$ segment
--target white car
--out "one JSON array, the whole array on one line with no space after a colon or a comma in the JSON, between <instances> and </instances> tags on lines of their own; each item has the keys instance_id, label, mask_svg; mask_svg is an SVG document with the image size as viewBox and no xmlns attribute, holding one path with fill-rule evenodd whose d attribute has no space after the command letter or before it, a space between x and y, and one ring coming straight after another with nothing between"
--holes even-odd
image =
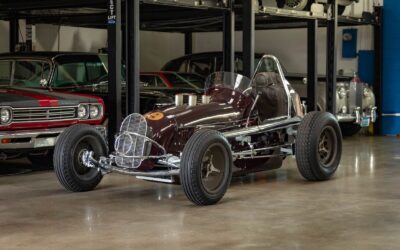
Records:
<instances>
[{"instance_id":1,"label":"white car","mask_svg":"<svg viewBox=\"0 0 400 250\"><path fill-rule=\"evenodd\" d=\"M275 0L278 8L285 8L297 10L310 10L313 3L318 3L327 4L327 0ZM346 7L354 3L360 1L358 0L337 0L338 6L338 13L339 15L343 14L344 11ZM265 6L270 4L270 1L266 0L258 0L259 4Z\"/></svg>"}]
</instances>

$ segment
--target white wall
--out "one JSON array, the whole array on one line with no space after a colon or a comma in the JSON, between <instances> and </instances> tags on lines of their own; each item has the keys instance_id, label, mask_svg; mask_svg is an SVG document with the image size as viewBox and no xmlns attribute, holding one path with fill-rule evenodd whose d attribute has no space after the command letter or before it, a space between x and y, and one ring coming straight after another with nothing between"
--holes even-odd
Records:
<instances>
[{"instance_id":1,"label":"white wall","mask_svg":"<svg viewBox=\"0 0 400 250\"><path fill-rule=\"evenodd\" d=\"M49 25L36 25L36 39L35 46L37 51L58 51L93 52L97 52L99 49L107 47L107 31L100 29L77 28L69 27L60 27L60 31L58 31L59 26ZM184 54L184 38L182 34L161 33L153 32L141 32L141 71L147 71L158 70L168 61ZM58 38L60 33L60 41Z\"/></svg>"},{"instance_id":2,"label":"white wall","mask_svg":"<svg viewBox=\"0 0 400 250\"><path fill-rule=\"evenodd\" d=\"M9 26L8 22L2 21L0 21L0 53L7 52L9 49L9 34L8 29L9 31Z\"/></svg>"},{"instance_id":3,"label":"white wall","mask_svg":"<svg viewBox=\"0 0 400 250\"><path fill-rule=\"evenodd\" d=\"M171 33L149 32L141 32L141 71L155 71L160 70L163 65L168 61L177 57L184 55L184 34Z\"/></svg>"},{"instance_id":4,"label":"white wall","mask_svg":"<svg viewBox=\"0 0 400 250\"><path fill-rule=\"evenodd\" d=\"M279 30L257 31L256 36L255 52L260 53L273 54L279 58L289 72L304 73L307 69L307 29L289 29L287 30ZM219 33L200 33L195 35L194 52L222 51L222 35ZM346 59L341 57L342 38L341 36L343 28L339 28L337 37L338 45L338 69L344 69L346 73L351 73L357 71L358 65L357 59ZM324 75L326 64L326 29L320 27L319 31L318 48L319 73ZM372 27L358 27L358 50L368 50L373 49ZM242 32L236 32L236 51L242 51Z\"/></svg>"},{"instance_id":5,"label":"white wall","mask_svg":"<svg viewBox=\"0 0 400 250\"><path fill-rule=\"evenodd\" d=\"M99 29L77 28L71 27L61 26L59 31L59 27L54 25L36 25L36 36L35 47L37 51L64 51L87 52L97 52L98 49L106 47L107 39L107 34L106 30ZM58 33L60 33L60 38L59 40Z\"/></svg>"}]
</instances>

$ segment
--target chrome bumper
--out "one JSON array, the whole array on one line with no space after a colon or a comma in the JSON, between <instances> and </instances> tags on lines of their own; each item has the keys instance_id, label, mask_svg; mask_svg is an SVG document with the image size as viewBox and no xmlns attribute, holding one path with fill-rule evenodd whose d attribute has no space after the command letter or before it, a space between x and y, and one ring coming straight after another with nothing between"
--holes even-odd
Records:
<instances>
[{"instance_id":1,"label":"chrome bumper","mask_svg":"<svg viewBox=\"0 0 400 250\"><path fill-rule=\"evenodd\" d=\"M63 127L64 128L55 128L45 129L31 130L9 131L0 132L0 150L30 149L50 148L55 146L58 136L67 128ZM100 131L102 135L106 135L106 126L95 126Z\"/></svg>"},{"instance_id":2,"label":"chrome bumper","mask_svg":"<svg viewBox=\"0 0 400 250\"><path fill-rule=\"evenodd\" d=\"M356 108L353 114L338 114L337 117L338 121L341 122L352 122L356 124L361 124L363 119L369 119L371 123L375 123L377 118L377 112L376 114L377 107L373 107L368 114L363 113L363 115L361 112L359 107L357 108Z\"/></svg>"}]
</instances>

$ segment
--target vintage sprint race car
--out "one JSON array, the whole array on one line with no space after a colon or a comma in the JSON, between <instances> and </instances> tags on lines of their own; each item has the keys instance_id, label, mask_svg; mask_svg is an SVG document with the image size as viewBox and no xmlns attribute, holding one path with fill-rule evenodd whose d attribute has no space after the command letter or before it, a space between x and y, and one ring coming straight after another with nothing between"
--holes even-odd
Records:
<instances>
[{"instance_id":1,"label":"vintage sprint race car","mask_svg":"<svg viewBox=\"0 0 400 250\"><path fill-rule=\"evenodd\" d=\"M55 148L54 161L56 174L61 184L68 190L75 192L89 191L96 187L104 175L113 172L135 176L141 179L169 183L180 183L188 199L198 205L209 205L217 203L224 195L230 183L233 174L243 175L248 173L279 168L287 156L295 154L299 171L305 179L312 181L321 181L330 179L339 166L342 149L342 136L336 117L326 112L313 112L305 115L298 95L284 77L279 61L274 56L264 56L259 63L255 74L252 80L236 73L216 72L207 79L205 94L202 98L202 105L192 100L188 106L180 103L181 98L177 95L176 106L148 113L144 115L132 114L125 118L115 141L115 150L109 157L106 141L97 130L87 125L77 125L69 128L61 135Z\"/></svg>"},{"instance_id":2,"label":"vintage sprint race car","mask_svg":"<svg viewBox=\"0 0 400 250\"><path fill-rule=\"evenodd\" d=\"M362 82L358 77L348 76L337 76L336 99L336 116L341 127L343 136L352 136L358 133L364 127L368 127L370 123L375 123L377 118L377 111L375 96L372 88L367 84ZM177 58L170 61L165 64L162 70L167 71L177 71L202 75L207 76L211 73L218 71L222 68L223 60L223 52L205 52L197 53ZM307 101L307 76L303 74L291 73L286 71L284 65L281 65L283 69L285 77L300 96L302 100ZM319 75L318 78L318 84L316 96L317 100L317 109L320 111L326 111L326 76ZM243 71L243 57L242 53L235 53L235 71L239 73ZM255 65L257 65L263 54L255 53Z\"/></svg>"}]
</instances>

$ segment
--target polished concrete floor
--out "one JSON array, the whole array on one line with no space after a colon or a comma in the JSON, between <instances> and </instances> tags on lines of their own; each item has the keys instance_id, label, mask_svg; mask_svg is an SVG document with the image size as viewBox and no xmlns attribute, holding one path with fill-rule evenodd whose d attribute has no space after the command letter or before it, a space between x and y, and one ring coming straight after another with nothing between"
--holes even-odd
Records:
<instances>
[{"instance_id":1,"label":"polished concrete floor","mask_svg":"<svg viewBox=\"0 0 400 250\"><path fill-rule=\"evenodd\" d=\"M106 176L96 190L88 193L69 193L62 189L52 171L36 172L13 176L0 176L0 249L193 249L400 249L400 140L395 138L376 138L359 136L345 141L343 159L340 169L333 180L319 183L310 183L303 180L297 171L294 159L287 159L282 169L235 179L222 202L213 207L195 207L186 198L180 187L146 182L125 176L115 175ZM28 165L13 163L14 167L29 167Z\"/></svg>"}]
</instances>

